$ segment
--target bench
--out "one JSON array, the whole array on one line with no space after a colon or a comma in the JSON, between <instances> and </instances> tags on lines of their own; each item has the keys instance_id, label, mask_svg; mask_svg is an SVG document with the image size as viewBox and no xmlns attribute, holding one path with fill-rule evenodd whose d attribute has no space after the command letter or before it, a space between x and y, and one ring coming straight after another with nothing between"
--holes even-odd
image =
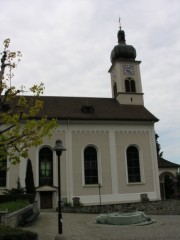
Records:
<instances>
[{"instance_id":1,"label":"bench","mask_svg":"<svg viewBox=\"0 0 180 240\"><path fill-rule=\"evenodd\" d=\"M34 212L33 208L30 208L26 210L21 214L21 224L24 225L27 223L32 223L35 218L39 215L39 211L35 212Z\"/></svg>"}]
</instances>

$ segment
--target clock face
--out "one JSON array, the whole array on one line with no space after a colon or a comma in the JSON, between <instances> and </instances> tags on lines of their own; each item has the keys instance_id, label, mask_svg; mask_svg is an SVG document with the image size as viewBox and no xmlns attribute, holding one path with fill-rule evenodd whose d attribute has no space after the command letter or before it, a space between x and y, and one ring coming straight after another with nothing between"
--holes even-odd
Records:
<instances>
[{"instance_id":1,"label":"clock face","mask_svg":"<svg viewBox=\"0 0 180 240\"><path fill-rule=\"evenodd\" d=\"M127 65L123 65L123 73L126 75L134 75L134 66L129 64L125 64Z\"/></svg>"}]
</instances>

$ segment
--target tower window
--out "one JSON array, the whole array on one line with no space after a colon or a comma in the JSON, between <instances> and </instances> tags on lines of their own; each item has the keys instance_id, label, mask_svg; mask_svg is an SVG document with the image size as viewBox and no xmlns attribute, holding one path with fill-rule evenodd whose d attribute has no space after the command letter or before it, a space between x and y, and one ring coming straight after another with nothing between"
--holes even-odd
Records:
<instances>
[{"instance_id":1,"label":"tower window","mask_svg":"<svg viewBox=\"0 0 180 240\"><path fill-rule=\"evenodd\" d=\"M129 147L128 147L126 152L127 156L127 162L128 178L128 182L130 183L137 182L141 182L140 168L139 155L139 151L136 147L132 146L131 146Z\"/></svg>"},{"instance_id":2,"label":"tower window","mask_svg":"<svg viewBox=\"0 0 180 240\"><path fill-rule=\"evenodd\" d=\"M130 78L129 78L125 80L125 91L128 92L135 93L136 92L136 88L134 79Z\"/></svg>"},{"instance_id":3,"label":"tower window","mask_svg":"<svg viewBox=\"0 0 180 240\"><path fill-rule=\"evenodd\" d=\"M91 184L98 184L98 171L97 154L97 150L93 147L87 147L84 151L84 169L85 183L86 185Z\"/></svg>"}]
</instances>

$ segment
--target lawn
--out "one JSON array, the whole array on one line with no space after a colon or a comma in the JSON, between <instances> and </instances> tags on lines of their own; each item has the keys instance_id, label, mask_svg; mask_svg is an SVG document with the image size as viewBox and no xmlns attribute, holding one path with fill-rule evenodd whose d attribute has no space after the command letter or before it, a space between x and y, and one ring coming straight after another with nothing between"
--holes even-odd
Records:
<instances>
[{"instance_id":1,"label":"lawn","mask_svg":"<svg viewBox=\"0 0 180 240\"><path fill-rule=\"evenodd\" d=\"M29 205L31 203L27 200L21 200L23 199L19 200L21 199L18 200L4 203L0 203L0 211L6 211L6 209L9 213L12 212L16 211Z\"/></svg>"}]
</instances>

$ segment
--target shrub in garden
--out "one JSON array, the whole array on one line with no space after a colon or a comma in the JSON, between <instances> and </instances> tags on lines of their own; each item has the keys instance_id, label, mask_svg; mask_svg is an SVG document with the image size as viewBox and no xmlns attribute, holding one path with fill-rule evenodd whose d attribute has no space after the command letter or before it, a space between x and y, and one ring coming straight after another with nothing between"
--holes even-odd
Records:
<instances>
[{"instance_id":1,"label":"shrub in garden","mask_svg":"<svg viewBox=\"0 0 180 240\"><path fill-rule=\"evenodd\" d=\"M29 231L25 231L21 229L8 227L0 227L0 240L37 240L38 238L38 234L34 232Z\"/></svg>"},{"instance_id":2,"label":"shrub in garden","mask_svg":"<svg viewBox=\"0 0 180 240\"><path fill-rule=\"evenodd\" d=\"M26 171L25 186L26 192L27 194L31 194L33 197L33 203L35 199L35 191L36 193L35 189L34 180L33 174L32 165L30 158L29 160L28 158Z\"/></svg>"}]
</instances>

